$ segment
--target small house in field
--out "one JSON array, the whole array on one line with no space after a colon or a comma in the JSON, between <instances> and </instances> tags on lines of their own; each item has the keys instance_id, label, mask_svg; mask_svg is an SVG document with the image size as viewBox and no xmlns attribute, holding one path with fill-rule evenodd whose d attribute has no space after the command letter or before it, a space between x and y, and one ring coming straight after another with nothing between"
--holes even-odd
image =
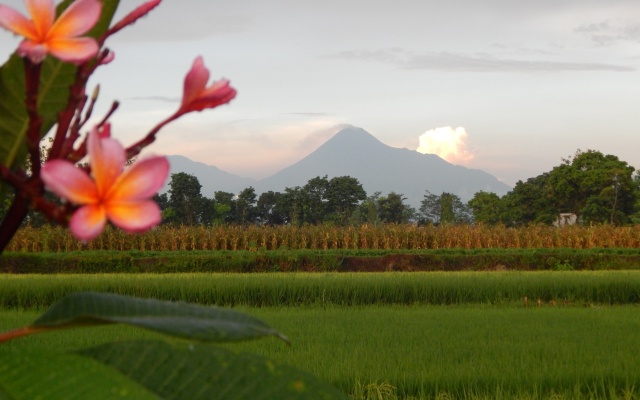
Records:
<instances>
[{"instance_id":1,"label":"small house in field","mask_svg":"<svg viewBox=\"0 0 640 400\"><path fill-rule=\"evenodd\" d=\"M575 225L578 221L577 215L574 213L560 213L557 218L556 221L554 221L553 225L557 227L566 226L571 226Z\"/></svg>"}]
</instances>

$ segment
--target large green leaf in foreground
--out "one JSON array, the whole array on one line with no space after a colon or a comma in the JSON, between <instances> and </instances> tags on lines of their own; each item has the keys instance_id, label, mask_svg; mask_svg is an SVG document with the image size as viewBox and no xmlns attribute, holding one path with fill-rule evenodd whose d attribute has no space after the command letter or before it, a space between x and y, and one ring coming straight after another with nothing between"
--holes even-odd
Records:
<instances>
[{"instance_id":1,"label":"large green leaf in foreground","mask_svg":"<svg viewBox=\"0 0 640 400\"><path fill-rule=\"evenodd\" d=\"M180 302L173 302L150 299L143 299L107 293L75 293L64 298L54 305L30 326L38 330L54 330L72 327L116 323L122 323L179 337L204 341L235 341L251 339L266 336L275 336L288 342L286 337L257 318L228 309Z\"/></svg>"},{"instance_id":2,"label":"large green leaf in foreground","mask_svg":"<svg viewBox=\"0 0 640 400\"><path fill-rule=\"evenodd\" d=\"M173 345L158 341L130 341L132 342L111 343L94 348L80 351L79 354L92 358L116 369L163 399L222 399L226 400L243 399L261 400L326 399L348 399L345 395L305 373L296 369L276 363L265 358L250 354L239 354L207 344L183 344Z\"/></svg>"},{"instance_id":3,"label":"large green leaf in foreground","mask_svg":"<svg viewBox=\"0 0 640 400\"><path fill-rule=\"evenodd\" d=\"M155 399L159 398L143 387L114 369L79 355L69 354L34 352L17 352L0 348L0 399L23 400L43 399L52 400L60 399L71 400L100 399L132 399L139 400Z\"/></svg>"}]
</instances>

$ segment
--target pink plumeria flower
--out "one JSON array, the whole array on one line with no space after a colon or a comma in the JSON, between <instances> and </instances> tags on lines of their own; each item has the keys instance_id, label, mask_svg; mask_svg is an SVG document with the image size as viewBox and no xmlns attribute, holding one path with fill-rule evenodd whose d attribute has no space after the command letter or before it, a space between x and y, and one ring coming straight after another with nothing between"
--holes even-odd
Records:
<instances>
[{"instance_id":1,"label":"pink plumeria flower","mask_svg":"<svg viewBox=\"0 0 640 400\"><path fill-rule=\"evenodd\" d=\"M40 63L48 53L65 62L79 64L88 60L95 56L99 50L97 42L92 38L79 36L89 31L99 20L103 4L98 0L78 0L71 4L60 16L56 21L55 16L56 10L53 0L25 0L27 10L31 20L8 6L0 5L0 26L12 32L25 38L18 47L18 55L29 58L33 63Z\"/></svg>"},{"instance_id":2,"label":"pink plumeria flower","mask_svg":"<svg viewBox=\"0 0 640 400\"><path fill-rule=\"evenodd\" d=\"M108 220L125 231L132 233L143 232L161 223L161 212L157 204L150 199L163 187L169 173L169 163L166 157L154 156L141 159L125 170L126 156L125 150L118 141L108 136L108 132L93 129L88 138L88 154L91 166L92 176L69 161L63 160L52 160L45 163L41 171L41 177L47 187L60 197L80 206L72 215L69 225L72 234L80 240L89 241L99 236Z\"/></svg>"},{"instance_id":3,"label":"pink plumeria flower","mask_svg":"<svg viewBox=\"0 0 640 400\"><path fill-rule=\"evenodd\" d=\"M230 86L229 81L225 79L214 82L211 86L206 87L210 75L209 71L204 65L202 57L198 56L195 60L190 70L185 77L184 85L183 98L178 114L183 114L194 111L201 111L208 108L213 108L231 101L236 95L236 90Z\"/></svg>"}]
</instances>

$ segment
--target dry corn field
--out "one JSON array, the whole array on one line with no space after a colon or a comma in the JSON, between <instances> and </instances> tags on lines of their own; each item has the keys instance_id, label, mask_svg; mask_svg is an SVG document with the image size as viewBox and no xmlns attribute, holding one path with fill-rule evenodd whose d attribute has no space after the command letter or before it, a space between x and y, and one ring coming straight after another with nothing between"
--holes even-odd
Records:
<instances>
[{"instance_id":1,"label":"dry corn field","mask_svg":"<svg viewBox=\"0 0 640 400\"><path fill-rule=\"evenodd\" d=\"M60 252L84 250L129 250L152 251L202 250L266 250L287 249L336 250L345 249L358 250L379 249L383 250L517 248L640 248L640 226L615 227L610 225L561 227L535 226L516 228L498 226L468 225L432 226L394 225L338 227L326 225L297 227L287 226L263 227L259 226L177 227L163 226L141 235L132 235L113 228L107 229L100 237L89 243L83 243L73 238L66 229L60 227L22 228L6 250L20 252Z\"/></svg>"}]
</instances>

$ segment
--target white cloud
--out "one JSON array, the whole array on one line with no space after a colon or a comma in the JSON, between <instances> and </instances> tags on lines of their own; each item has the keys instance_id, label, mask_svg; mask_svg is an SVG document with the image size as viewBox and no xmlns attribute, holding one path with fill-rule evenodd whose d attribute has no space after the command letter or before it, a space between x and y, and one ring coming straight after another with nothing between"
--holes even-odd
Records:
<instances>
[{"instance_id":1,"label":"white cloud","mask_svg":"<svg viewBox=\"0 0 640 400\"><path fill-rule=\"evenodd\" d=\"M454 128L450 127L441 127L427 131L419 137L419 146L416 151L425 154L435 154L448 161L454 164L468 164L474 157L473 151L469 147L467 142L468 136L465 128L461 127Z\"/></svg>"}]
</instances>

